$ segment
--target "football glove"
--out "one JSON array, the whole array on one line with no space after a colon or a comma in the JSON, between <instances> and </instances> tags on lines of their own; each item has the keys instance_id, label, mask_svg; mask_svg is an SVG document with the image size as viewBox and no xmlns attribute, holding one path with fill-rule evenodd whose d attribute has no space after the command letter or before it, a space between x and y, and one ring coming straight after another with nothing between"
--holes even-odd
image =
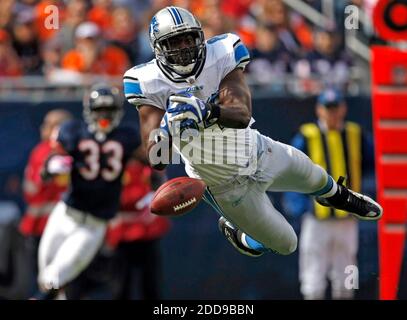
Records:
<instances>
[{"instance_id":1,"label":"football glove","mask_svg":"<svg viewBox=\"0 0 407 320\"><path fill-rule=\"evenodd\" d=\"M211 106L198 98L189 94L184 94L182 95L174 95L169 98L169 107L166 112L170 114L170 121L180 121L188 119L192 120L198 124L208 119L210 115L211 111Z\"/></svg>"},{"instance_id":2,"label":"football glove","mask_svg":"<svg viewBox=\"0 0 407 320\"><path fill-rule=\"evenodd\" d=\"M52 177L56 175L58 175L67 174L71 172L73 163L73 159L71 156L54 154L47 159L44 165L44 167L41 173L42 179L47 180Z\"/></svg>"},{"instance_id":3,"label":"football glove","mask_svg":"<svg viewBox=\"0 0 407 320\"><path fill-rule=\"evenodd\" d=\"M47 163L47 170L51 175L66 174L71 172L73 160L71 156L55 155L51 157Z\"/></svg>"},{"instance_id":4,"label":"football glove","mask_svg":"<svg viewBox=\"0 0 407 320\"><path fill-rule=\"evenodd\" d=\"M170 139L174 136L181 135L184 130L189 129L194 129L198 130L198 126L195 120L193 119L174 120L174 116L178 114L170 113L167 111L164 115L161 121L160 126L160 139L166 139L170 138Z\"/></svg>"}]
</instances>

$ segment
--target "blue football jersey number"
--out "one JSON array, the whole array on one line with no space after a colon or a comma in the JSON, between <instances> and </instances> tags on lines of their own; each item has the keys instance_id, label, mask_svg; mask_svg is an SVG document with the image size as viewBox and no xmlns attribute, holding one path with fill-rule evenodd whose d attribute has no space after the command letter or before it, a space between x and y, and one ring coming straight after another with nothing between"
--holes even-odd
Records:
<instances>
[{"instance_id":1,"label":"blue football jersey number","mask_svg":"<svg viewBox=\"0 0 407 320\"><path fill-rule=\"evenodd\" d=\"M87 166L79 169L79 171L83 178L87 180L95 180L100 174L103 179L107 181L113 181L119 176L123 168L122 164L123 156L123 148L121 144L116 141L106 141L101 147L93 140L87 139L81 141L78 146L78 150L86 154L86 155L84 160ZM107 158L108 167L101 168L100 159L101 154L104 154Z\"/></svg>"}]
</instances>

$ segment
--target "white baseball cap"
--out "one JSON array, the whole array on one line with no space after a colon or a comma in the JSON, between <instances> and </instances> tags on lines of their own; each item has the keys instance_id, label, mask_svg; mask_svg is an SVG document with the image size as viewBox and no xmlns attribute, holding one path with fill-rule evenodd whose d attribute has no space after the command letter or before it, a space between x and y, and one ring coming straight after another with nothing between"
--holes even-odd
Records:
<instances>
[{"instance_id":1,"label":"white baseball cap","mask_svg":"<svg viewBox=\"0 0 407 320\"><path fill-rule=\"evenodd\" d=\"M75 32L75 37L78 38L89 38L96 37L100 35L100 29L97 24L96 24L92 22L82 22L77 28Z\"/></svg>"}]
</instances>

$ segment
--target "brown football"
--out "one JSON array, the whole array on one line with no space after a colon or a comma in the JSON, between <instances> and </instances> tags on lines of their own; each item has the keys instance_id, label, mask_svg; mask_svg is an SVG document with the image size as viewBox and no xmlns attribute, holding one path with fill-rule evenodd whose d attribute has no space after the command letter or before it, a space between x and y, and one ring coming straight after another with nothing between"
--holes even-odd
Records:
<instances>
[{"instance_id":1,"label":"brown football","mask_svg":"<svg viewBox=\"0 0 407 320\"><path fill-rule=\"evenodd\" d=\"M185 214L197 206L203 196L206 185L202 180L186 177L179 177L170 180L163 184L155 193L150 206L152 213L164 216L177 216Z\"/></svg>"}]
</instances>

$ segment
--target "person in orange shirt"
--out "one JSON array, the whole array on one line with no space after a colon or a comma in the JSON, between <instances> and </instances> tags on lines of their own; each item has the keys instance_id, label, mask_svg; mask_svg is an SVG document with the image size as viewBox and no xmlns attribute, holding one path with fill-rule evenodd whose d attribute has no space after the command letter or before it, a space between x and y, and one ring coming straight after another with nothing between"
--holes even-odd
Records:
<instances>
[{"instance_id":1,"label":"person in orange shirt","mask_svg":"<svg viewBox=\"0 0 407 320\"><path fill-rule=\"evenodd\" d=\"M111 45L107 45L102 41L100 28L94 23L90 22L83 22L77 28L75 34L75 48L67 52L62 59L62 68L69 70L76 71L80 73L99 74L114 76L121 76L130 66L129 60L127 54L121 49Z\"/></svg>"},{"instance_id":2,"label":"person in orange shirt","mask_svg":"<svg viewBox=\"0 0 407 320\"><path fill-rule=\"evenodd\" d=\"M112 0L93 0L92 3L93 3L93 7L89 10L88 15L88 20L95 23L96 24L101 28L103 32L108 31L112 24L112 13L114 9L114 7L112 3Z\"/></svg>"}]
</instances>

